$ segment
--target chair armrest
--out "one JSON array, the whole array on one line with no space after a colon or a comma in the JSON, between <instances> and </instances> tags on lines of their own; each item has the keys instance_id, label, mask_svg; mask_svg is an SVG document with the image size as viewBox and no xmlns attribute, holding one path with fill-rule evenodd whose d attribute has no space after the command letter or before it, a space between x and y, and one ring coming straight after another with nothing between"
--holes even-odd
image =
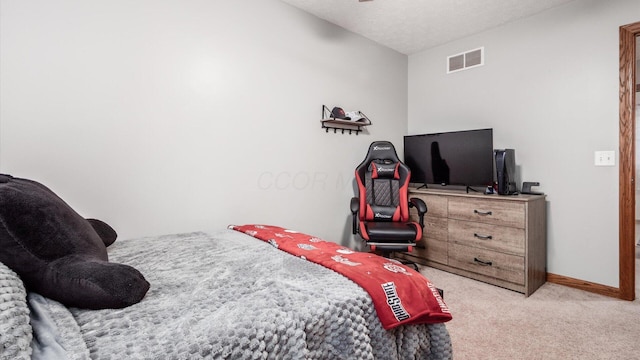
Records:
<instances>
[{"instance_id":1,"label":"chair armrest","mask_svg":"<svg viewBox=\"0 0 640 360\"><path fill-rule=\"evenodd\" d=\"M352 234L358 234L357 230L358 230L357 224L358 214L360 206L359 199L358 197L352 197L350 203L350 209L352 213Z\"/></svg>"},{"instance_id":2,"label":"chair armrest","mask_svg":"<svg viewBox=\"0 0 640 360\"><path fill-rule=\"evenodd\" d=\"M352 213L352 214L356 215L358 213L360 205L358 197L352 197L351 200L350 205L350 209Z\"/></svg>"},{"instance_id":3,"label":"chair armrest","mask_svg":"<svg viewBox=\"0 0 640 360\"><path fill-rule=\"evenodd\" d=\"M426 203L421 199L419 198L410 198L409 201L409 207L414 207L417 209L419 217L419 223L422 228L424 228L424 216L427 212L428 211Z\"/></svg>"}]
</instances>

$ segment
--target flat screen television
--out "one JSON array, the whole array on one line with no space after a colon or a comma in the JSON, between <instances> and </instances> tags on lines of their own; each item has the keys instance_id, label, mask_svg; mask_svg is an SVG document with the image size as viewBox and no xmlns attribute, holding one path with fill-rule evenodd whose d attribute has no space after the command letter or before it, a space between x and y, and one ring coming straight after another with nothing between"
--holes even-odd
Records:
<instances>
[{"instance_id":1,"label":"flat screen television","mask_svg":"<svg viewBox=\"0 0 640 360\"><path fill-rule=\"evenodd\" d=\"M490 186L494 180L493 151L493 132L490 128L484 129L412 135L404 136L404 161L411 171L411 183L420 183L426 185L435 185L439 186L456 185L469 187L478 186Z\"/></svg>"}]
</instances>

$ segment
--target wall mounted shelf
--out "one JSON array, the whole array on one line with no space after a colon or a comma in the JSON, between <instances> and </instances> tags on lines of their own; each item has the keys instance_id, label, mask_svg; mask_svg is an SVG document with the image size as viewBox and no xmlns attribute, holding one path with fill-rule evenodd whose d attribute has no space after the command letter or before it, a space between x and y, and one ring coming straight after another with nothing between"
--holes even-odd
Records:
<instances>
[{"instance_id":1,"label":"wall mounted shelf","mask_svg":"<svg viewBox=\"0 0 640 360\"><path fill-rule=\"evenodd\" d=\"M347 131L350 135L353 132L355 132L357 136L359 132L363 131L363 127L371 125L371 121L360 111L356 112L362 117L357 120L347 120L333 117L330 110L323 104L322 111L322 117L321 121L322 127L327 133L331 128L335 134L339 131L343 134Z\"/></svg>"}]
</instances>

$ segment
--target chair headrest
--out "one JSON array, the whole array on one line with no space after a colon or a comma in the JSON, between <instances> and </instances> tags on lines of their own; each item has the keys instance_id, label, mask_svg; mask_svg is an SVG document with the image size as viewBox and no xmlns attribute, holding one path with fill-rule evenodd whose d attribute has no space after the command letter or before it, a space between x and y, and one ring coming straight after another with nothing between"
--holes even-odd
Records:
<instances>
[{"instance_id":1,"label":"chair headrest","mask_svg":"<svg viewBox=\"0 0 640 360\"><path fill-rule=\"evenodd\" d=\"M374 159L370 164L368 170L372 173L371 178L374 179L390 178L391 179L399 179L398 167L400 163L389 160Z\"/></svg>"},{"instance_id":2,"label":"chair headrest","mask_svg":"<svg viewBox=\"0 0 640 360\"><path fill-rule=\"evenodd\" d=\"M383 177L388 178L397 178L396 170L400 160L397 155L395 148L391 142L387 141L375 141L370 144L369 149L362 163L356 169L362 171L370 171L375 177L379 178ZM375 161L376 166L374 169L371 163ZM376 170L378 173L377 177L375 174Z\"/></svg>"},{"instance_id":3,"label":"chair headrest","mask_svg":"<svg viewBox=\"0 0 640 360\"><path fill-rule=\"evenodd\" d=\"M390 160L394 162L399 162L400 160L397 155L395 148L391 142L385 141L375 141L370 145L367 157L370 161L374 159L385 160Z\"/></svg>"},{"instance_id":4,"label":"chair headrest","mask_svg":"<svg viewBox=\"0 0 640 360\"><path fill-rule=\"evenodd\" d=\"M397 155L394 145L388 141L373 141L370 145L365 158L356 169L356 176L362 181L364 181L365 173L370 171L372 179L379 178L396 179L403 181L410 177L410 170L401 161Z\"/></svg>"}]
</instances>

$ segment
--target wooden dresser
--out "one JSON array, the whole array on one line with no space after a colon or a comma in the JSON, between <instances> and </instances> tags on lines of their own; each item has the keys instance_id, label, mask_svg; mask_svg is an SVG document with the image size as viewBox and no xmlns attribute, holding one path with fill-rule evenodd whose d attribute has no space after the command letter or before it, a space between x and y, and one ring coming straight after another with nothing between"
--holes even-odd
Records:
<instances>
[{"instance_id":1,"label":"wooden dresser","mask_svg":"<svg viewBox=\"0 0 640 360\"><path fill-rule=\"evenodd\" d=\"M519 195L507 196L466 193L462 191L422 190L410 189L410 197L417 197L424 200L428 208L422 240L411 253L396 253L398 257L523 293L528 297L546 281L546 203L544 195ZM417 222L417 212L412 208L412 217Z\"/></svg>"}]
</instances>

